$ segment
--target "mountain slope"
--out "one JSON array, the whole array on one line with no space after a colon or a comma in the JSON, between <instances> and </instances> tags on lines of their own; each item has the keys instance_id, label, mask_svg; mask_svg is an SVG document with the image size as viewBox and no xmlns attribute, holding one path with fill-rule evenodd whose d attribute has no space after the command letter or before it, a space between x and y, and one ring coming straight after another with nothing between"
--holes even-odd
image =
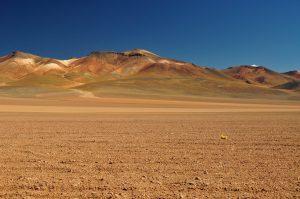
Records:
<instances>
[{"instance_id":1,"label":"mountain slope","mask_svg":"<svg viewBox=\"0 0 300 199\"><path fill-rule=\"evenodd\" d=\"M291 81L277 86L273 88L279 89L294 90L292 91L300 92L300 80L294 80L296 81Z\"/></svg>"}]
</instances>

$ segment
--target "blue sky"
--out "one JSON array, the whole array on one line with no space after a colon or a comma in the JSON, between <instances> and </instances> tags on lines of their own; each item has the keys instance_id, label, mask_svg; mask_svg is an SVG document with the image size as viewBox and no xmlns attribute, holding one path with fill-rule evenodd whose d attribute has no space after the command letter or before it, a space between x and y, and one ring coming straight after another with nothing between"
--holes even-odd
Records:
<instances>
[{"instance_id":1,"label":"blue sky","mask_svg":"<svg viewBox=\"0 0 300 199\"><path fill-rule=\"evenodd\" d=\"M64 59L74 56L83 56L95 50L123 51L128 49L141 48L149 50L162 56L192 62L199 65L220 68L242 64L253 64L264 65L274 70L283 71L295 69L300 69L300 1L296 0L168 0L77 0L16 0L12 1L2 0L0 8L0 56L15 50L20 50L44 56Z\"/></svg>"}]
</instances>

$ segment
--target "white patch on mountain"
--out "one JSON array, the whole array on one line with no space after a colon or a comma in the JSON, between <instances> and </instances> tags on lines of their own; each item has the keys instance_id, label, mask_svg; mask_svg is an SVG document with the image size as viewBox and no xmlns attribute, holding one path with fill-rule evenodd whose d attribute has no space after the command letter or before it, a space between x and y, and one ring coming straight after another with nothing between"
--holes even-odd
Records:
<instances>
[{"instance_id":1,"label":"white patch on mountain","mask_svg":"<svg viewBox=\"0 0 300 199\"><path fill-rule=\"evenodd\" d=\"M35 64L35 61L31 58L14 58L14 60L13 61L18 64L21 65L31 65Z\"/></svg>"},{"instance_id":2,"label":"white patch on mountain","mask_svg":"<svg viewBox=\"0 0 300 199\"><path fill-rule=\"evenodd\" d=\"M46 72L52 70L60 71L64 71L64 69L60 66L58 64L52 63L48 63L50 64L41 65L36 68L35 67L35 71L39 71Z\"/></svg>"},{"instance_id":3,"label":"white patch on mountain","mask_svg":"<svg viewBox=\"0 0 300 199\"><path fill-rule=\"evenodd\" d=\"M72 59L64 60L56 60L63 64L67 66L68 66L73 62L79 59L73 58Z\"/></svg>"}]
</instances>

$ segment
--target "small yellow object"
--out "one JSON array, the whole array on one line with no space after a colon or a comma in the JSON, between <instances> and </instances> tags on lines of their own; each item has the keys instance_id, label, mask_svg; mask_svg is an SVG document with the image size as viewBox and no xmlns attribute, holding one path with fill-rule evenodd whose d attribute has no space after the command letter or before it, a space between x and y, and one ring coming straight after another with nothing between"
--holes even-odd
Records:
<instances>
[{"instance_id":1,"label":"small yellow object","mask_svg":"<svg viewBox=\"0 0 300 199\"><path fill-rule=\"evenodd\" d=\"M220 138L226 140L228 139L228 136L224 135L221 135Z\"/></svg>"}]
</instances>

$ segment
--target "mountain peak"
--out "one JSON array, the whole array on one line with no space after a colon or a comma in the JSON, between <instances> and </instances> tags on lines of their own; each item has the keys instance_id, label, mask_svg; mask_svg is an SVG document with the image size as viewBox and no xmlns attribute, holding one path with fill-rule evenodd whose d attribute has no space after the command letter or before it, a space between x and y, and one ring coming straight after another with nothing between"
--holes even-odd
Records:
<instances>
[{"instance_id":1,"label":"mountain peak","mask_svg":"<svg viewBox=\"0 0 300 199\"><path fill-rule=\"evenodd\" d=\"M285 83L289 80L286 77L263 66L241 65L240 66L236 66L230 67L224 70L223 71L227 74L236 79L242 80L248 83L257 83L267 85L278 85L284 83Z\"/></svg>"},{"instance_id":2,"label":"mountain peak","mask_svg":"<svg viewBox=\"0 0 300 199\"><path fill-rule=\"evenodd\" d=\"M142 49L134 49L132 50L124 51L123 53L124 55L133 56L146 56L155 57L159 57L159 56L149 51Z\"/></svg>"},{"instance_id":3,"label":"mountain peak","mask_svg":"<svg viewBox=\"0 0 300 199\"><path fill-rule=\"evenodd\" d=\"M244 71L247 72L245 71L249 72L247 73L252 72L264 71L267 72L271 73L275 72L266 67L261 65L240 65L236 66L228 67L228 68L224 70L232 70L236 72L240 72Z\"/></svg>"},{"instance_id":4,"label":"mountain peak","mask_svg":"<svg viewBox=\"0 0 300 199\"><path fill-rule=\"evenodd\" d=\"M159 58L161 57L149 51L142 49L132 49L134 50L123 51L125 52L108 51L95 51L91 52L88 56L94 56L99 57L103 56L116 55L126 56L130 57L137 56L142 56L154 58Z\"/></svg>"},{"instance_id":5,"label":"mountain peak","mask_svg":"<svg viewBox=\"0 0 300 199\"><path fill-rule=\"evenodd\" d=\"M20 51L14 51L10 53L10 57L26 58L34 58L38 57L38 56L28 53Z\"/></svg>"},{"instance_id":6,"label":"mountain peak","mask_svg":"<svg viewBox=\"0 0 300 199\"><path fill-rule=\"evenodd\" d=\"M229 67L229 69L232 68L253 68L251 69L260 68L266 68L266 67L259 65L236 65L238 66L233 66Z\"/></svg>"}]
</instances>

